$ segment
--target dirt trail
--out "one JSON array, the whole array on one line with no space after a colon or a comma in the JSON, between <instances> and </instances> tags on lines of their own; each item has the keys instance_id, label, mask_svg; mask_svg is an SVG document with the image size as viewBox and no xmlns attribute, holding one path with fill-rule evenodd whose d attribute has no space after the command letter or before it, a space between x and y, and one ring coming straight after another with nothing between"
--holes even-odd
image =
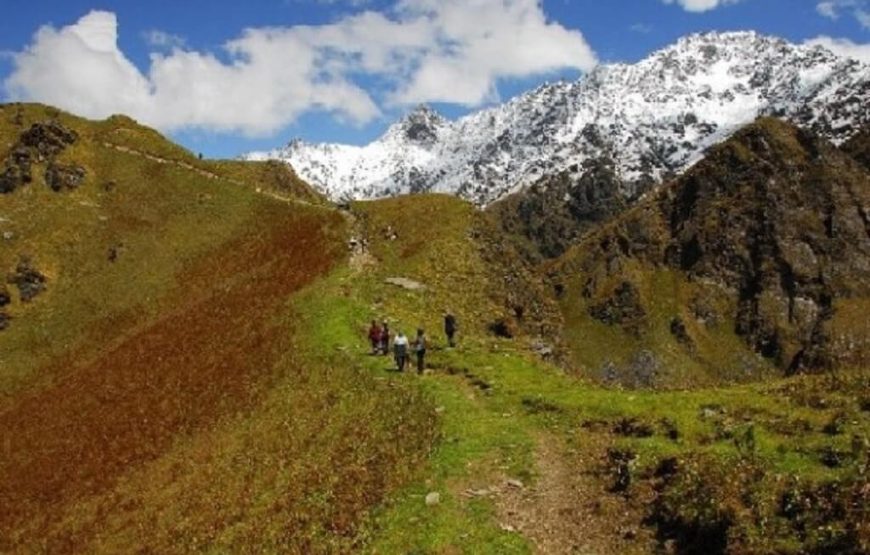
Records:
<instances>
[{"instance_id":1,"label":"dirt trail","mask_svg":"<svg viewBox=\"0 0 870 555\"><path fill-rule=\"evenodd\" d=\"M654 552L655 545L648 531L639 526L643 516L623 499L606 491L606 485L598 475L598 466L605 447L590 434L587 445L578 453L567 452L559 438L550 433L540 433L536 439L535 458L537 478L531 486L502 488L501 493L495 499L502 525L509 529L514 529L528 538L540 554L638 554Z\"/></svg>"},{"instance_id":2,"label":"dirt trail","mask_svg":"<svg viewBox=\"0 0 870 555\"><path fill-rule=\"evenodd\" d=\"M127 154L144 158L159 164L166 164L175 166L195 173L207 179L223 181L238 186L247 186L241 181L225 177L215 173L196 166L187 162L165 158L143 151L122 145L104 141L101 146L108 148ZM306 205L312 205L307 201L296 198L282 196L270 191L265 191L257 187L254 192L282 202L291 203L296 203Z\"/></svg>"}]
</instances>

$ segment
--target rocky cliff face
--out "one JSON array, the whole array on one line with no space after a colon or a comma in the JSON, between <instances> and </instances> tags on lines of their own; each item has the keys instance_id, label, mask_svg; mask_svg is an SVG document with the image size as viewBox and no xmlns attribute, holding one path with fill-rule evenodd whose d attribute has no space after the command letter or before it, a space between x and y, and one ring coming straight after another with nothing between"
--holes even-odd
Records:
<instances>
[{"instance_id":1,"label":"rocky cliff face","mask_svg":"<svg viewBox=\"0 0 870 555\"><path fill-rule=\"evenodd\" d=\"M869 306L870 282L870 175L860 164L817 135L773 119L761 119L711 151L709 156L677 181L587 237L551 268L558 283L576 283L563 300L568 308L583 311L592 318L642 337L656 318L670 318L671 332L687 350L702 341L705 329L725 324L755 351L787 373L867 363L870 350L864 325L852 321L857 306ZM674 273L686 281L681 294L674 289L644 289L645 276L664 271ZM665 297L673 301L670 315L655 312Z\"/></svg>"},{"instance_id":2,"label":"rocky cliff face","mask_svg":"<svg viewBox=\"0 0 870 555\"><path fill-rule=\"evenodd\" d=\"M870 171L870 127L866 127L848 141L842 145L841 149L860 163Z\"/></svg>"},{"instance_id":3,"label":"rocky cliff face","mask_svg":"<svg viewBox=\"0 0 870 555\"><path fill-rule=\"evenodd\" d=\"M615 178L610 185L622 199L635 199L654 186L696 163L706 150L761 115L773 115L790 120L840 145L870 121L870 67L855 60L840 57L818 46L795 45L776 38L746 32L691 35L633 65L618 64L602 65L578 81L547 84L501 105L450 122L423 106L392 126L383 137L364 147L294 141L282 149L248 155L249 159L281 159L293 165L299 175L335 199L382 197L411 192L430 191L457 194L478 204L488 204L526 186L537 183L580 181L590 164L611 161Z\"/></svg>"}]
</instances>

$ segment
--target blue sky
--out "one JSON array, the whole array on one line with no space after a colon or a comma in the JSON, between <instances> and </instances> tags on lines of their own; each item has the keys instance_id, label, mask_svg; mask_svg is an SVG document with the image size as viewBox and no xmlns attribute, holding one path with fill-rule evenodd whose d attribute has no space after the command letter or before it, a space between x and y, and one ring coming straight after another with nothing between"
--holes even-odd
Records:
<instances>
[{"instance_id":1,"label":"blue sky","mask_svg":"<svg viewBox=\"0 0 870 555\"><path fill-rule=\"evenodd\" d=\"M441 0L150 0L5 0L0 26L0 92L5 100L39 100L94 118L122 111L158 128L191 149L215 157L233 156L244 151L275 147L296 136L306 140L363 143L379 135L397 117L422 101L452 118L508 98L547 80L578 77L598 63L635 61L689 33L712 30L754 30L800 43L818 37L866 56L870 34L870 0Z\"/></svg>"}]
</instances>

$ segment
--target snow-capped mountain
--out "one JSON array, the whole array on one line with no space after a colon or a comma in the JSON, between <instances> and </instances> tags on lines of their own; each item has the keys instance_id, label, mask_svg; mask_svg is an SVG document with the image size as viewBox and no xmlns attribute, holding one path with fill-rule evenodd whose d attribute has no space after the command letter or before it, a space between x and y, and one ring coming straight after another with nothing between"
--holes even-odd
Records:
<instances>
[{"instance_id":1,"label":"snow-capped mountain","mask_svg":"<svg viewBox=\"0 0 870 555\"><path fill-rule=\"evenodd\" d=\"M870 66L853 59L841 57L820 46L797 45L751 32L693 34L637 63L601 65L578 81L547 84L503 104L450 122L423 105L390 127L382 137L366 146L310 144L297 139L275 151L245 155L248 160L279 159L290 163L298 174L333 198L374 198L411 192L432 191L456 194L484 205L556 171L582 172L585 162L604 157L614 162L626 197L632 197L672 174L679 173L702 157L703 151L761 115L775 115L814 129L839 144L870 122Z\"/></svg>"}]
</instances>

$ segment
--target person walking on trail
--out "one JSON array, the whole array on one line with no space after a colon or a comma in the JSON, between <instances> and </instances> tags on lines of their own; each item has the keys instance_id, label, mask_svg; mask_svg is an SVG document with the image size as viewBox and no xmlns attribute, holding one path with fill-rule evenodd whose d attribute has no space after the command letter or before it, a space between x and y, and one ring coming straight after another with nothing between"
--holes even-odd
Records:
<instances>
[{"instance_id":1,"label":"person walking on trail","mask_svg":"<svg viewBox=\"0 0 870 555\"><path fill-rule=\"evenodd\" d=\"M417 362L417 373L421 375L423 374L425 366L425 362L424 362L427 345L425 334L423 329L418 329L416 338L414 342L414 350L416 354Z\"/></svg>"},{"instance_id":2,"label":"person walking on trail","mask_svg":"<svg viewBox=\"0 0 870 555\"><path fill-rule=\"evenodd\" d=\"M390 354L391 350L390 342L391 340L391 333L388 322L384 321L382 324L382 339L381 343L382 353L385 356Z\"/></svg>"},{"instance_id":3,"label":"person walking on trail","mask_svg":"<svg viewBox=\"0 0 870 555\"><path fill-rule=\"evenodd\" d=\"M372 320L368 335L371 344L372 352L375 355L379 353L381 346L382 334L382 330L375 320Z\"/></svg>"},{"instance_id":4,"label":"person walking on trail","mask_svg":"<svg viewBox=\"0 0 870 555\"><path fill-rule=\"evenodd\" d=\"M458 327L455 316L449 311L445 311L444 316L444 330L448 340L449 347L454 347L456 346L454 337Z\"/></svg>"},{"instance_id":5,"label":"person walking on trail","mask_svg":"<svg viewBox=\"0 0 870 555\"><path fill-rule=\"evenodd\" d=\"M399 372L404 372L407 359L409 342L406 336L400 331L396 335L393 343L395 360Z\"/></svg>"}]
</instances>

